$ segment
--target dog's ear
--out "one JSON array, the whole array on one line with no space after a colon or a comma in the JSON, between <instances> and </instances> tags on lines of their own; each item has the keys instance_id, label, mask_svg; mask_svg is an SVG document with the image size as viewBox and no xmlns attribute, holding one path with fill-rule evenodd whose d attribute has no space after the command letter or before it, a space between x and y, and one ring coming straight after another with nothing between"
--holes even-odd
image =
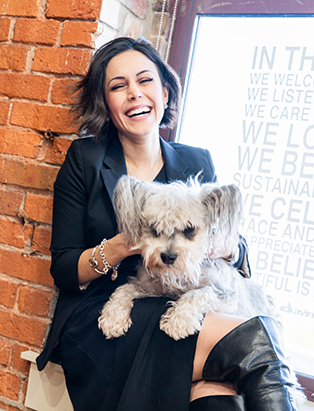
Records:
<instances>
[{"instance_id":1,"label":"dog's ear","mask_svg":"<svg viewBox=\"0 0 314 411\"><path fill-rule=\"evenodd\" d=\"M240 190L233 184L220 187L215 187L211 184L204 184L202 188L202 202L207 206L209 222L211 226L216 228L216 230L223 234L226 239L229 236L237 237L237 235L242 218L242 213L243 209L242 204L242 198Z\"/></svg>"},{"instance_id":2,"label":"dog's ear","mask_svg":"<svg viewBox=\"0 0 314 411\"><path fill-rule=\"evenodd\" d=\"M142 225L141 211L145 202L146 194L145 184L133 177L124 175L119 179L113 194L113 202L117 217L119 232L125 233L127 241L131 241L134 245L138 242L140 236Z\"/></svg>"}]
</instances>

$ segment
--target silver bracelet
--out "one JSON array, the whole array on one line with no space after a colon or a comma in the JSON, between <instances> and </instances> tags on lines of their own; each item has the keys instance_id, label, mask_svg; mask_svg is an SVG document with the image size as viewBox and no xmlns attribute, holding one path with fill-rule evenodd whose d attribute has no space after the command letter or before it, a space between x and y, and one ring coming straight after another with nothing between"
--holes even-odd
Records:
<instances>
[{"instance_id":1,"label":"silver bracelet","mask_svg":"<svg viewBox=\"0 0 314 411\"><path fill-rule=\"evenodd\" d=\"M95 258L95 253L98 246L98 245L93 249L89 262L90 266L94 269L95 272L102 275L107 275L109 270L112 269L113 271L111 277L112 281L116 280L118 276L118 267L120 266L120 262L116 265L115 266L111 266L106 259L104 252L104 245L107 240L108 239L104 239L99 246L101 258L104 265L104 266L103 270L98 270L98 268L97 268L99 264L97 260Z\"/></svg>"},{"instance_id":2,"label":"silver bracelet","mask_svg":"<svg viewBox=\"0 0 314 411\"><path fill-rule=\"evenodd\" d=\"M108 239L104 238L99 246L100 254L104 266L103 270L103 274L107 274L110 269L113 271L111 277L112 281L116 280L118 276L118 269L120 265L120 262L119 262L114 266L110 265L108 262L104 253L104 244L108 241L106 240Z\"/></svg>"},{"instance_id":3,"label":"silver bracelet","mask_svg":"<svg viewBox=\"0 0 314 411\"><path fill-rule=\"evenodd\" d=\"M95 253L98 246L98 244L93 250L90 258L89 261L90 266L99 274L104 274L103 272L97 269L98 265L99 265L97 260L95 258Z\"/></svg>"}]
</instances>

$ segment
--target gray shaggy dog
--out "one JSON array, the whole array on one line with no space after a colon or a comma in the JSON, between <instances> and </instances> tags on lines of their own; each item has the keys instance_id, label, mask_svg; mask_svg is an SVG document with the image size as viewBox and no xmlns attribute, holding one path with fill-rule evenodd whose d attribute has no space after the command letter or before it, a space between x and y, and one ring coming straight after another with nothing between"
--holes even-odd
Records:
<instances>
[{"instance_id":1,"label":"gray shaggy dog","mask_svg":"<svg viewBox=\"0 0 314 411\"><path fill-rule=\"evenodd\" d=\"M275 316L273 305L263 292L260 286L251 280L243 277L234 267L219 256L223 252L231 255L237 250L239 238L239 227L242 221L242 204L240 190L234 185L220 187L212 183L199 184L198 178L190 179L187 183L175 182L164 184L153 182L142 182L132 177L124 176L118 181L114 195L114 204L118 220L119 229L134 246L142 250L143 262L139 265L136 277L130 277L127 284L118 287L104 306L98 321L99 327L107 338L114 338L125 334L132 324L131 313L134 299L152 296L167 296L174 300L169 301L169 307L160 319L160 329L176 340L182 339L201 330L204 315L211 311L217 311L234 314L249 318L259 315Z\"/></svg>"}]
</instances>

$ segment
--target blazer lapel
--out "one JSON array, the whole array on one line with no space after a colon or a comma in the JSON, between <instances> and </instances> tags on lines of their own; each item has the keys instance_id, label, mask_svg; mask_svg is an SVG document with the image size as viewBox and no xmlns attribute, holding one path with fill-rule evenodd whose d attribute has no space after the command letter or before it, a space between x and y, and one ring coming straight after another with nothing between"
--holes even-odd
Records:
<instances>
[{"instance_id":1,"label":"blazer lapel","mask_svg":"<svg viewBox=\"0 0 314 411\"><path fill-rule=\"evenodd\" d=\"M112 203L113 193L118 180L121 176L127 174L126 166L122 146L120 142L116 137L108 142L101 172L102 177ZM170 180L185 180L189 175L188 171L189 167L188 165L171 145L167 143L160 137L160 141L167 178Z\"/></svg>"},{"instance_id":2,"label":"blazer lapel","mask_svg":"<svg viewBox=\"0 0 314 411\"><path fill-rule=\"evenodd\" d=\"M167 143L160 137L160 140L164 162L167 178L170 180L186 180L189 175L188 171L189 167L188 165L171 145Z\"/></svg>"},{"instance_id":3,"label":"blazer lapel","mask_svg":"<svg viewBox=\"0 0 314 411\"><path fill-rule=\"evenodd\" d=\"M114 189L116 185L119 178L123 175L127 173L123 151L122 146L118 138L114 138L108 142L107 148L103 162L104 167L101 169L101 173L102 177L112 203Z\"/></svg>"}]
</instances>

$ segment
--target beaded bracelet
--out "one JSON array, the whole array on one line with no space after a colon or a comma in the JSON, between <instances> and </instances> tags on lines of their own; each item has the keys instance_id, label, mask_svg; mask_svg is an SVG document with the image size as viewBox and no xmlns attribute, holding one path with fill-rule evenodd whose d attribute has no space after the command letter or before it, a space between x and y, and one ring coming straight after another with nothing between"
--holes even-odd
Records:
<instances>
[{"instance_id":1,"label":"beaded bracelet","mask_svg":"<svg viewBox=\"0 0 314 411\"><path fill-rule=\"evenodd\" d=\"M113 281L117 279L118 275L118 269L120 265L120 262L118 262L115 266L111 266L108 262L104 253L104 244L108 241L106 240L108 239L104 238L99 246L100 254L104 266L103 271L106 275L111 268L113 271L111 277L111 278Z\"/></svg>"},{"instance_id":2,"label":"beaded bracelet","mask_svg":"<svg viewBox=\"0 0 314 411\"><path fill-rule=\"evenodd\" d=\"M107 275L110 269L112 269L112 273L111 277L112 281L116 280L118 276L118 269L120 265L120 262L114 266L110 265L108 262L104 253L104 245L107 241L107 239L103 239L100 245L99 246L100 254L104 267L101 271L97 268L99 264L97 260L95 258L95 253L98 246L96 246L93 250L90 258L89 261L90 266L99 274L103 275Z\"/></svg>"}]
</instances>

